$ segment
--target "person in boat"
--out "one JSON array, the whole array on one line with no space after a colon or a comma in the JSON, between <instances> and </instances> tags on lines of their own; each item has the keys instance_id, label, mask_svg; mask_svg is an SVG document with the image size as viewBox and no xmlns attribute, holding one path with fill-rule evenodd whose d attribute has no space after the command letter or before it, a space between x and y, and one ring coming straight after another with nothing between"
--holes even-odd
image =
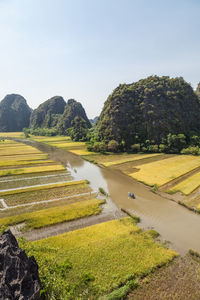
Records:
<instances>
[{"instance_id":1,"label":"person in boat","mask_svg":"<svg viewBox=\"0 0 200 300\"><path fill-rule=\"evenodd\" d=\"M135 198L135 197L134 193L132 193L128 192L128 198L136 199Z\"/></svg>"}]
</instances>

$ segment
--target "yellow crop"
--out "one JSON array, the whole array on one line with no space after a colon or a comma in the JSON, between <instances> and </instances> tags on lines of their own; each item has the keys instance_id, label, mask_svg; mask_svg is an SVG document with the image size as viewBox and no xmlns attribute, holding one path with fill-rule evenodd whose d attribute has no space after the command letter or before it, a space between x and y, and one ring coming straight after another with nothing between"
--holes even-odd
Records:
<instances>
[{"instance_id":1,"label":"yellow crop","mask_svg":"<svg viewBox=\"0 0 200 300\"><path fill-rule=\"evenodd\" d=\"M48 166L43 166L29 167L25 168L13 169L0 170L0 176L7 176L23 174L44 172L57 171L65 170L65 167L61 165L52 165Z\"/></svg>"},{"instance_id":2,"label":"yellow crop","mask_svg":"<svg viewBox=\"0 0 200 300\"><path fill-rule=\"evenodd\" d=\"M39 164L48 163L54 163L54 161L50 160L8 160L10 161L6 160L0 160L0 167L10 166L25 165Z\"/></svg>"},{"instance_id":3,"label":"yellow crop","mask_svg":"<svg viewBox=\"0 0 200 300\"><path fill-rule=\"evenodd\" d=\"M94 152L90 152L84 149L70 150L68 148L68 151L74 153L74 154L82 156L83 155L87 155L96 154Z\"/></svg>"},{"instance_id":4,"label":"yellow crop","mask_svg":"<svg viewBox=\"0 0 200 300\"><path fill-rule=\"evenodd\" d=\"M37 153L35 154L31 154L15 155L8 155L0 156L0 162L14 160L18 161L31 160L29 161L38 160L45 160L48 156L47 154L43 154Z\"/></svg>"},{"instance_id":5,"label":"yellow crop","mask_svg":"<svg viewBox=\"0 0 200 300\"><path fill-rule=\"evenodd\" d=\"M127 157L123 159L123 158L120 159L120 156L117 157L119 159L117 160L105 162L102 162L103 165L107 167L114 165L121 164L128 162L130 162L140 160L146 158L148 158L160 155L161 154L157 153L155 154L135 154L134 156L130 155L130 157ZM122 157L124 156L121 156L121 158Z\"/></svg>"},{"instance_id":6,"label":"yellow crop","mask_svg":"<svg viewBox=\"0 0 200 300\"><path fill-rule=\"evenodd\" d=\"M157 267L164 265L178 255L173 250L168 250L159 244L155 243L152 237L147 233L140 232L140 230L133 222L130 218L123 218L125 219L115 220L88 227L38 241L30 243L34 250L32 254L38 259L41 255L50 262L56 260L58 264L67 259L71 262L72 268L66 278L67 283L76 284L81 276L88 273L93 275L95 279L95 283L99 288L98 293L100 294L110 290L113 288L126 282L127 277L136 276L141 277L151 272Z\"/></svg>"},{"instance_id":7,"label":"yellow crop","mask_svg":"<svg viewBox=\"0 0 200 300\"><path fill-rule=\"evenodd\" d=\"M100 213L101 209L100 205L106 202L104 201L106 200L94 199L92 200L88 200L74 203L63 206L55 207L41 210L30 213L23 214L6 218L0 218L0 225L11 225L18 224L24 222L26 223L26 228L39 228L55 224L57 224L92 215L96 215Z\"/></svg>"},{"instance_id":8,"label":"yellow crop","mask_svg":"<svg viewBox=\"0 0 200 300\"><path fill-rule=\"evenodd\" d=\"M16 138L20 137L24 137L24 133L22 132L0 132L0 137L5 137L3 138L8 137L12 137Z\"/></svg>"},{"instance_id":9,"label":"yellow crop","mask_svg":"<svg viewBox=\"0 0 200 300\"><path fill-rule=\"evenodd\" d=\"M184 174L191 171L196 168L200 166L200 157L196 156L186 155L176 155L174 157L142 165L136 167L140 170L137 172L129 174L130 176L151 186L155 184L159 186L163 185L168 182L174 179L179 177Z\"/></svg>"},{"instance_id":10,"label":"yellow crop","mask_svg":"<svg viewBox=\"0 0 200 300\"><path fill-rule=\"evenodd\" d=\"M179 191L186 195L189 195L191 193L200 186L200 173L197 173L193 175L179 183L169 190L169 191L174 193Z\"/></svg>"}]
</instances>

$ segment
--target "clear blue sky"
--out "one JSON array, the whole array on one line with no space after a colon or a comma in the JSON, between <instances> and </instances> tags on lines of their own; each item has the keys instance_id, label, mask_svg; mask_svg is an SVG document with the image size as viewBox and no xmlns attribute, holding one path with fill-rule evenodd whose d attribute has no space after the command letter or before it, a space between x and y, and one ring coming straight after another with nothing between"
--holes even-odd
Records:
<instances>
[{"instance_id":1,"label":"clear blue sky","mask_svg":"<svg viewBox=\"0 0 200 300\"><path fill-rule=\"evenodd\" d=\"M99 114L107 97L119 83L130 83L153 74L175 76L182 76L195 87L200 80L200 0L0 0L0 100L8 93L18 93L24 96L31 107L35 108L42 102L55 95L62 95L65 100L73 98L81 102L90 118Z\"/></svg>"}]
</instances>

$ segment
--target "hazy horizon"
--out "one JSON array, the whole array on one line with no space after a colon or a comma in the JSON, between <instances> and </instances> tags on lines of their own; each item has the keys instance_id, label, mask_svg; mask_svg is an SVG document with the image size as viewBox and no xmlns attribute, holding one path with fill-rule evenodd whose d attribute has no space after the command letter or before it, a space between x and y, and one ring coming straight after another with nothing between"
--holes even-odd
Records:
<instances>
[{"instance_id":1,"label":"hazy horizon","mask_svg":"<svg viewBox=\"0 0 200 300\"><path fill-rule=\"evenodd\" d=\"M99 114L108 95L121 83L130 83L151 75L177 77L181 76L195 88L200 80L200 42L198 38L200 25L200 2L196 0L177 0L173 1L155 0L104 0L100 1L88 0L76 0L72 1L66 0L0 0L0 38L1 52L0 61L1 71L0 80L1 84L0 97L1 101L7 94L18 93L26 99L29 106L34 109L40 104L55 95L62 96L66 101L71 98L81 102L89 118L93 118Z\"/></svg>"}]
</instances>

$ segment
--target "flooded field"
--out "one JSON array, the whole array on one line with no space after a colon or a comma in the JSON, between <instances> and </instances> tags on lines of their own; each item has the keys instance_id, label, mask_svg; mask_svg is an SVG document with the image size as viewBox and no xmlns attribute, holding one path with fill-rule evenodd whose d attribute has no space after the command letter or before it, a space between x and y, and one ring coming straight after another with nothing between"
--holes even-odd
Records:
<instances>
[{"instance_id":1,"label":"flooded field","mask_svg":"<svg viewBox=\"0 0 200 300\"><path fill-rule=\"evenodd\" d=\"M97 199L97 190L93 191L86 180L75 180L66 163L50 158L48 154L41 149L22 143L16 140L3 139L0 143L0 149L1 153L0 160L0 226L6 227L10 225L16 235L29 231L29 237L31 238L30 231L41 228L45 231L47 227L66 222L76 221L81 218L86 218L93 215L96 216L102 212L102 206L105 202L104 198Z\"/></svg>"}]
</instances>

